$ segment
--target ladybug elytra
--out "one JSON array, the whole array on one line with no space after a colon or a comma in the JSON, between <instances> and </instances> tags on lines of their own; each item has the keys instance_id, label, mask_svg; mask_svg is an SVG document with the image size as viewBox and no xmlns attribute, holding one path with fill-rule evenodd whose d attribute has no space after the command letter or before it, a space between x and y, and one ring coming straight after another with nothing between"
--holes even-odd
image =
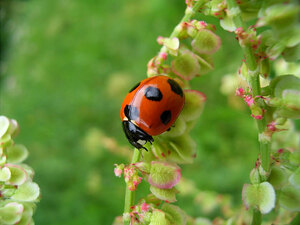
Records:
<instances>
[{"instance_id":1,"label":"ladybug elytra","mask_svg":"<svg viewBox=\"0 0 300 225\"><path fill-rule=\"evenodd\" d=\"M139 149L143 148L147 150L143 145L144 145L148 142L152 143L154 141L152 137L161 134L170 129L171 125L175 122L180 113L183 108L185 100L184 94L179 84L174 80L166 76L161 75L155 76L143 80L132 88L126 96L121 107L120 115L124 132L130 143L135 147Z\"/></svg>"}]
</instances>

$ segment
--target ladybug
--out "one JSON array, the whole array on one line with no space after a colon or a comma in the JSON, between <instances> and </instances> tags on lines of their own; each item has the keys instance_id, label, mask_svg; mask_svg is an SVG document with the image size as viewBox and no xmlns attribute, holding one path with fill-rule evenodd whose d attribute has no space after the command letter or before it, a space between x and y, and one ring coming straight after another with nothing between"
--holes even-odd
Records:
<instances>
[{"instance_id":1,"label":"ladybug","mask_svg":"<svg viewBox=\"0 0 300 225\"><path fill-rule=\"evenodd\" d=\"M170 129L171 126L176 120L183 108L185 101L185 97L182 89L176 81L166 76L160 75L158 76L154 76L143 80L133 87L126 96L121 107L120 114L121 119L124 132L129 142L135 147L139 149L144 148L142 149L148 150L143 146L148 142L152 143L154 140L152 136L159 135Z\"/></svg>"}]
</instances>

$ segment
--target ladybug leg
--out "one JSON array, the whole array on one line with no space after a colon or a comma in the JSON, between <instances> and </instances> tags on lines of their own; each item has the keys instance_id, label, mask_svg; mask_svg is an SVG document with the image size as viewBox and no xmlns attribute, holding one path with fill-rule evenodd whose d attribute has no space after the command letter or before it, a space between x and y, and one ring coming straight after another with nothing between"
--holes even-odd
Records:
<instances>
[{"instance_id":1,"label":"ladybug leg","mask_svg":"<svg viewBox=\"0 0 300 225\"><path fill-rule=\"evenodd\" d=\"M166 130L166 131L170 131L171 129L171 127Z\"/></svg>"},{"instance_id":2,"label":"ladybug leg","mask_svg":"<svg viewBox=\"0 0 300 225\"><path fill-rule=\"evenodd\" d=\"M142 146L141 148L147 151L148 153L148 149L147 148Z\"/></svg>"}]
</instances>

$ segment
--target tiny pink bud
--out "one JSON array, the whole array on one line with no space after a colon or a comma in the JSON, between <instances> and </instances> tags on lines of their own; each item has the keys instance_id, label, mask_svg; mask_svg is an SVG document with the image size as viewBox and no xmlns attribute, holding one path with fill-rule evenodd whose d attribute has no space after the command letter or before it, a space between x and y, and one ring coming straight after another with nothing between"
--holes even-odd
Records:
<instances>
[{"instance_id":1,"label":"tiny pink bud","mask_svg":"<svg viewBox=\"0 0 300 225\"><path fill-rule=\"evenodd\" d=\"M256 119L261 120L263 117L263 115L259 115L255 116L256 115L251 114L251 118L252 117Z\"/></svg>"},{"instance_id":2,"label":"tiny pink bud","mask_svg":"<svg viewBox=\"0 0 300 225\"><path fill-rule=\"evenodd\" d=\"M206 28L207 24L207 23L203 21L199 21L200 27L202 28Z\"/></svg>"},{"instance_id":3,"label":"tiny pink bud","mask_svg":"<svg viewBox=\"0 0 300 225\"><path fill-rule=\"evenodd\" d=\"M239 33L243 32L243 28L241 27L237 28L236 27L235 33Z\"/></svg>"},{"instance_id":4,"label":"tiny pink bud","mask_svg":"<svg viewBox=\"0 0 300 225\"><path fill-rule=\"evenodd\" d=\"M280 154L284 152L284 150L282 148L277 151L279 154Z\"/></svg>"},{"instance_id":5,"label":"tiny pink bud","mask_svg":"<svg viewBox=\"0 0 300 225\"><path fill-rule=\"evenodd\" d=\"M237 95L235 96L238 96L242 97L245 93L244 89L243 88L239 88L237 89L235 94Z\"/></svg>"},{"instance_id":6,"label":"tiny pink bud","mask_svg":"<svg viewBox=\"0 0 300 225\"><path fill-rule=\"evenodd\" d=\"M163 45L164 37L160 36L157 38L157 41L159 45Z\"/></svg>"},{"instance_id":7,"label":"tiny pink bud","mask_svg":"<svg viewBox=\"0 0 300 225\"><path fill-rule=\"evenodd\" d=\"M142 203L141 208L141 209L143 212L147 212L149 209L149 205L146 203Z\"/></svg>"},{"instance_id":8,"label":"tiny pink bud","mask_svg":"<svg viewBox=\"0 0 300 225\"><path fill-rule=\"evenodd\" d=\"M276 125L275 121L270 122L272 123L267 124L268 129L271 131L276 131Z\"/></svg>"},{"instance_id":9,"label":"tiny pink bud","mask_svg":"<svg viewBox=\"0 0 300 225\"><path fill-rule=\"evenodd\" d=\"M167 53L165 52L161 52L163 53L160 53L159 57L160 57L164 60L168 59L167 58Z\"/></svg>"},{"instance_id":10,"label":"tiny pink bud","mask_svg":"<svg viewBox=\"0 0 300 225\"><path fill-rule=\"evenodd\" d=\"M136 189L136 185L132 184L128 184L128 189L131 191L135 191Z\"/></svg>"},{"instance_id":11,"label":"tiny pink bud","mask_svg":"<svg viewBox=\"0 0 300 225\"><path fill-rule=\"evenodd\" d=\"M253 99L251 95L248 95L244 97L244 101L248 104L249 107L254 104L254 97Z\"/></svg>"},{"instance_id":12,"label":"tiny pink bud","mask_svg":"<svg viewBox=\"0 0 300 225\"><path fill-rule=\"evenodd\" d=\"M114 167L114 170L115 176L120 177L121 177L123 171L122 170L122 169L116 167L115 169Z\"/></svg>"}]
</instances>

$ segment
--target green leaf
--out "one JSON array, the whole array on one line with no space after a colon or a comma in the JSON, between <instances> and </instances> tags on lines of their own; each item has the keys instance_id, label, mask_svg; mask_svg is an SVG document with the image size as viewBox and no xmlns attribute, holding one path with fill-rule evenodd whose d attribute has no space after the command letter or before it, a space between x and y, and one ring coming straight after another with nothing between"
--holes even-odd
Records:
<instances>
[{"instance_id":1,"label":"green leaf","mask_svg":"<svg viewBox=\"0 0 300 225\"><path fill-rule=\"evenodd\" d=\"M167 38L165 38L163 42L164 46L168 49L169 53L174 56L177 56L180 43L178 38L176 37L175 37L171 39Z\"/></svg>"},{"instance_id":2,"label":"green leaf","mask_svg":"<svg viewBox=\"0 0 300 225\"><path fill-rule=\"evenodd\" d=\"M7 162L12 163L19 163L23 161L27 158L28 154L28 151L25 146L17 144L18 145L14 145L7 148Z\"/></svg>"},{"instance_id":3,"label":"green leaf","mask_svg":"<svg viewBox=\"0 0 300 225\"><path fill-rule=\"evenodd\" d=\"M34 173L34 172L33 168L32 168L26 164L19 164L25 171L26 172L28 177L31 179L33 179Z\"/></svg>"},{"instance_id":4,"label":"green leaf","mask_svg":"<svg viewBox=\"0 0 300 225\"><path fill-rule=\"evenodd\" d=\"M0 138L0 143L1 147L7 147L13 144L13 140L11 139L11 135L7 133Z\"/></svg>"},{"instance_id":5,"label":"green leaf","mask_svg":"<svg viewBox=\"0 0 300 225\"><path fill-rule=\"evenodd\" d=\"M168 157L174 162L181 163L192 163L196 155L196 144L194 140L188 135L187 134L176 138L172 139L169 140L168 144L169 148L167 149L171 149L171 152ZM176 153L180 159L179 161L176 160ZM175 158L172 157L174 157L175 155Z\"/></svg>"},{"instance_id":6,"label":"green leaf","mask_svg":"<svg viewBox=\"0 0 300 225\"><path fill-rule=\"evenodd\" d=\"M300 59L300 44L299 44L295 46L290 48L286 48L283 52L282 54L284 59L286 60L284 61L291 62L295 62Z\"/></svg>"},{"instance_id":7,"label":"green leaf","mask_svg":"<svg viewBox=\"0 0 300 225\"><path fill-rule=\"evenodd\" d=\"M187 80L191 80L193 78L199 73L200 67L199 63L196 56L191 51L185 50L187 51L182 52L182 54L176 57L172 62L172 71L177 75L183 79Z\"/></svg>"},{"instance_id":8,"label":"green leaf","mask_svg":"<svg viewBox=\"0 0 300 225\"><path fill-rule=\"evenodd\" d=\"M170 222L171 224L175 225L179 225L186 224L187 218L187 217L184 211L182 210L177 206L166 203L164 203L160 209L166 213L166 217Z\"/></svg>"},{"instance_id":9,"label":"green leaf","mask_svg":"<svg viewBox=\"0 0 300 225\"><path fill-rule=\"evenodd\" d=\"M181 115L185 121L191 121L197 119L201 114L203 110L206 99L206 97L202 92L195 90L184 90L185 96L185 105L181 113Z\"/></svg>"},{"instance_id":10,"label":"green leaf","mask_svg":"<svg viewBox=\"0 0 300 225\"><path fill-rule=\"evenodd\" d=\"M213 60L211 56L209 55L202 54L200 55L195 55L198 60L199 66L200 64L200 69L199 74L195 75L198 76L199 76L207 73L213 69L214 68L213 64Z\"/></svg>"},{"instance_id":11,"label":"green leaf","mask_svg":"<svg viewBox=\"0 0 300 225\"><path fill-rule=\"evenodd\" d=\"M171 189L161 189L151 185L150 187L150 191L158 198L165 201L171 202L175 202L176 200L176 195L177 191L174 187Z\"/></svg>"},{"instance_id":12,"label":"green leaf","mask_svg":"<svg viewBox=\"0 0 300 225\"><path fill-rule=\"evenodd\" d=\"M40 194L40 190L38 185L36 183L28 181L28 182L25 183L19 186L15 193L11 198L15 200L22 201L36 201Z\"/></svg>"},{"instance_id":13,"label":"green leaf","mask_svg":"<svg viewBox=\"0 0 300 225\"><path fill-rule=\"evenodd\" d=\"M178 183L181 176L181 172L179 167L176 164L164 162L154 161L151 164L150 175L148 181L150 184L158 188L166 189L170 189L176 185Z\"/></svg>"},{"instance_id":14,"label":"green leaf","mask_svg":"<svg viewBox=\"0 0 300 225\"><path fill-rule=\"evenodd\" d=\"M275 44L267 48L266 51L267 56L272 60L276 59L284 50L285 48L285 43L281 42L276 42Z\"/></svg>"},{"instance_id":15,"label":"green leaf","mask_svg":"<svg viewBox=\"0 0 300 225\"><path fill-rule=\"evenodd\" d=\"M6 224L8 225L15 224L19 222L21 218L23 210L23 205L15 202L11 202L0 208L0 220L1 224L6 225Z\"/></svg>"},{"instance_id":16,"label":"green leaf","mask_svg":"<svg viewBox=\"0 0 300 225\"><path fill-rule=\"evenodd\" d=\"M279 200L280 205L284 208L290 211L300 211L300 190L293 186L287 186L282 188L280 193Z\"/></svg>"},{"instance_id":17,"label":"green leaf","mask_svg":"<svg viewBox=\"0 0 300 225\"><path fill-rule=\"evenodd\" d=\"M11 175L11 173L9 169L10 168L4 167L2 168L0 168L0 182L6 181L10 179Z\"/></svg>"},{"instance_id":18,"label":"green leaf","mask_svg":"<svg viewBox=\"0 0 300 225\"><path fill-rule=\"evenodd\" d=\"M160 210L156 209L155 209L152 214L151 221L149 225L170 225L170 222L166 219L165 214L165 213Z\"/></svg>"},{"instance_id":19,"label":"green leaf","mask_svg":"<svg viewBox=\"0 0 300 225\"><path fill-rule=\"evenodd\" d=\"M279 76L272 80L271 84L270 82L270 87L272 91L272 96L278 97L281 98L284 90L299 90L300 92L300 78L297 77L293 75L282 75L284 76Z\"/></svg>"},{"instance_id":20,"label":"green leaf","mask_svg":"<svg viewBox=\"0 0 300 225\"><path fill-rule=\"evenodd\" d=\"M13 135L13 137L17 135L19 131L19 126L16 120L12 119L10 119L10 124L8 132L12 137Z\"/></svg>"},{"instance_id":21,"label":"green leaf","mask_svg":"<svg viewBox=\"0 0 300 225\"><path fill-rule=\"evenodd\" d=\"M214 53L219 49L221 44L221 40L220 37L215 34L211 31L206 29L200 29L198 33L194 39L191 44L194 50L201 54L210 54Z\"/></svg>"},{"instance_id":22,"label":"green leaf","mask_svg":"<svg viewBox=\"0 0 300 225\"><path fill-rule=\"evenodd\" d=\"M300 188L300 167L298 168L297 168L295 172L289 177L289 182L294 186L297 188Z\"/></svg>"},{"instance_id":23,"label":"green leaf","mask_svg":"<svg viewBox=\"0 0 300 225\"><path fill-rule=\"evenodd\" d=\"M262 214L266 214L270 212L275 206L275 197L276 199L275 191L271 184L267 182L262 182L264 183L249 185L251 184L246 184L244 185L242 195L244 204L247 209L250 207L256 207L260 210Z\"/></svg>"},{"instance_id":24,"label":"green leaf","mask_svg":"<svg viewBox=\"0 0 300 225\"><path fill-rule=\"evenodd\" d=\"M286 37L285 36L286 47L293 47L299 44L300 42L300 26L298 26L300 25L296 26L289 30L289 31Z\"/></svg>"},{"instance_id":25,"label":"green leaf","mask_svg":"<svg viewBox=\"0 0 300 225\"><path fill-rule=\"evenodd\" d=\"M13 185L19 185L23 184L26 180L27 178L27 174L23 168L19 166L11 164L7 164L4 166L8 167L11 173L11 177L10 178L6 183Z\"/></svg>"},{"instance_id":26,"label":"green leaf","mask_svg":"<svg viewBox=\"0 0 300 225\"><path fill-rule=\"evenodd\" d=\"M292 26L297 20L297 16L299 12L299 7L298 5L288 4L277 4L271 6L267 8L264 14L264 17L259 20L258 26L261 26L270 25L279 30L285 30L288 26Z\"/></svg>"},{"instance_id":27,"label":"green leaf","mask_svg":"<svg viewBox=\"0 0 300 225\"><path fill-rule=\"evenodd\" d=\"M185 134L174 138L170 138L165 136L157 137L154 138L155 141L151 147L153 153L157 160L158 159L167 159L168 161L181 164L186 163L192 163L195 157L196 151L196 146L195 141L187 134Z\"/></svg>"},{"instance_id":28,"label":"green leaf","mask_svg":"<svg viewBox=\"0 0 300 225\"><path fill-rule=\"evenodd\" d=\"M33 213L33 207L36 206L31 203L22 203L24 207L24 211L23 211L21 219L18 223L18 225L28 225L32 223L33 223L32 217Z\"/></svg>"},{"instance_id":29,"label":"green leaf","mask_svg":"<svg viewBox=\"0 0 300 225\"><path fill-rule=\"evenodd\" d=\"M8 118L4 116L0 116L0 138L2 138L2 137L7 131L9 127L9 120Z\"/></svg>"},{"instance_id":30,"label":"green leaf","mask_svg":"<svg viewBox=\"0 0 300 225\"><path fill-rule=\"evenodd\" d=\"M142 173L150 174L148 173L150 173L150 169L151 167L150 163L145 162L141 161L134 164Z\"/></svg>"},{"instance_id":31,"label":"green leaf","mask_svg":"<svg viewBox=\"0 0 300 225\"><path fill-rule=\"evenodd\" d=\"M288 176L285 171L281 168L277 167L273 167L270 175L268 179L268 180L272 185L275 189L278 189L284 186L287 182L287 176Z\"/></svg>"},{"instance_id":32,"label":"green leaf","mask_svg":"<svg viewBox=\"0 0 300 225\"><path fill-rule=\"evenodd\" d=\"M237 27L236 27L232 18L228 16L225 16L223 20L222 18L220 21L220 25L223 29L228 31L231 32L235 31Z\"/></svg>"}]
</instances>

